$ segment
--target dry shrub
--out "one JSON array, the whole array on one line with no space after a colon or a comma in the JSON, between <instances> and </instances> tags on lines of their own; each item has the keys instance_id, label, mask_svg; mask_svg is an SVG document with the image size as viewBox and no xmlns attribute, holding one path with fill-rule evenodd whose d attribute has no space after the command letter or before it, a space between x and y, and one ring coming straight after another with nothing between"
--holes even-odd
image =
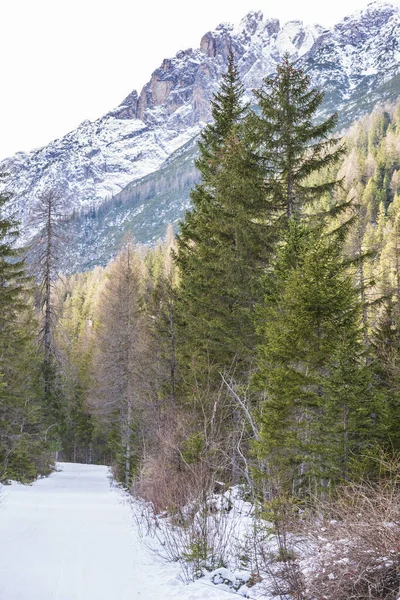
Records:
<instances>
[{"instance_id":1,"label":"dry shrub","mask_svg":"<svg viewBox=\"0 0 400 600\"><path fill-rule=\"evenodd\" d=\"M232 457L221 449L219 428L214 417L218 411L214 410L210 423L204 417L204 426L200 429L195 420L182 415L159 423L157 442L144 459L134 487L135 496L145 501L135 509L134 516L144 544L151 549L156 549L158 555L170 561L180 561L184 580L189 581L200 577L203 573L225 565L236 539L238 519L234 519L229 501L222 509L213 493L218 488L224 489L224 485L218 482L218 476L226 470L225 461L229 463Z\"/></svg>"},{"instance_id":2,"label":"dry shrub","mask_svg":"<svg viewBox=\"0 0 400 600\"><path fill-rule=\"evenodd\" d=\"M150 505L139 503L133 503L133 516L136 521L136 525L145 547L156 552L158 557L168 561L179 562L182 570L182 577L185 582L192 581L217 568L232 566L233 561L235 569L240 567L240 553L242 546L240 539L241 522L240 511L236 510L229 498L229 491L224 494L212 494L205 498L200 497L178 510L173 514L165 512L155 515Z\"/></svg>"},{"instance_id":3,"label":"dry shrub","mask_svg":"<svg viewBox=\"0 0 400 600\"><path fill-rule=\"evenodd\" d=\"M307 534L311 540L309 558L303 562L302 566L306 581L307 597L311 599L340 600L397 600L400 595L400 463L390 465L389 474L377 483L348 484L340 489L337 499L320 507L323 515L320 525L308 525Z\"/></svg>"},{"instance_id":4,"label":"dry shrub","mask_svg":"<svg viewBox=\"0 0 400 600\"><path fill-rule=\"evenodd\" d=\"M262 587L266 596L282 600L309 600L305 593L303 576L300 568L299 559L304 549L305 535L299 533L299 505L295 498L282 493L262 506L262 511L258 518L258 531L254 531L258 538L255 542L258 566L258 571L262 577ZM279 488L274 482L274 490ZM264 532L264 540L259 534Z\"/></svg>"},{"instance_id":5,"label":"dry shrub","mask_svg":"<svg viewBox=\"0 0 400 600\"><path fill-rule=\"evenodd\" d=\"M177 422L172 419L167 419L158 427L157 442L151 452L143 458L139 474L134 485L134 491L136 496L151 504L153 510L155 514L165 511L169 513L178 513L181 508L204 497L213 486L213 478L211 468L205 457L200 456L198 460L188 462L182 452L183 443L190 435L185 423Z\"/></svg>"},{"instance_id":6,"label":"dry shrub","mask_svg":"<svg viewBox=\"0 0 400 600\"><path fill-rule=\"evenodd\" d=\"M137 496L151 503L156 513L166 510L170 512L177 511L191 502L202 501L214 490L215 480L222 479L237 478L248 468L240 448L244 435L244 423L222 385L219 389L212 392L197 390L192 405L185 410L176 411L171 407L157 417L157 423L153 423L153 431L157 431L151 448L144 454L134 490Z\"/></svg>"},{"instance_id":7,"label":"dry shrub","mask_svg":"<svg viewBox=\"0 0 400 600\"><path fill-rule=\"evenodd\" d=\"M178 467L171 457L161 454L157 456L149 456L144 460L140 474L135 487L135 494L152 505L155 514L165 511L169 513L175 513L182 507L192 502L203 495L204 489L208 489L209 476L208 470L204 464L193 465L189 469L185 464Z\"/></svg>"}]
</instances>

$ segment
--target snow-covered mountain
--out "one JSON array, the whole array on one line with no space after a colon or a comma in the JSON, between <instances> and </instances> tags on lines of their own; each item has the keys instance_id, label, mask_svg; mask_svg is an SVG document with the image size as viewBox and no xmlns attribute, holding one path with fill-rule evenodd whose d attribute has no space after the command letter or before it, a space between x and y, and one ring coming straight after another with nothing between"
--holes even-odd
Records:
<instances>
[{"instance_id":1,"label":"snow-covered mountain","mask_svg":"<svg viewBox=\"0 0 400 600\"><path fill-rule=\"evenodd\" d=\"M282 24L276 19L265 19L261 12L250 12L237 26L222 24L201 39L199 48L179 52L174 58L165 59L139 94L135 90L114 110L94 122L85 121L76 130L40 149L15 155L1 162L0 168L9 174L3 186L13 193L12 207L23 223L25 240L34 233L29 226L29 214L34 211L35 198L48 188L56 188L65 199L71 214L95 207L113 207L113 197L129 199L129 190L141 188L151 189L148 178L162 167L173 171L172 157L180 156L179 149L188 147L210 117L210 100L225 69L229 48L233 48L247 95L251 101L253 88L260 86L263 78L274 71L283 54L287 51L310 73L314 84L326 91L323 113L338 111L343 125L372 107L375 101L400 96L400 9L388 3L373 2L364 9L344 19L329 31L318 25L308 26L297 20ZM152 239L161 222L171 211L165 210L155 218L147 213L148 233L143 222L141 239ZM179 216L187 199L187 189L183 198L179 197L172 216ZM143 211L150 195L146 192L140 196L143 201ZM178 163L182 169L182 160L178 157Z\"/></svg>"}]
</instances>

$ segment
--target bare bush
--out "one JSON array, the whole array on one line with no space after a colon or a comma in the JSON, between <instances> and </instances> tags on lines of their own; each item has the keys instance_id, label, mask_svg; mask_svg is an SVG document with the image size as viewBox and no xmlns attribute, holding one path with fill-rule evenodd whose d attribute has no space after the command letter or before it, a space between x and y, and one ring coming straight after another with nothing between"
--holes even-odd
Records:
<instances>
[{"instance_id":1,"label":"bare bush","mask_svg":"<svg viewBox=\"0 0 400 600\"><path fill-rule=\"evenodd\" d=\"M134 487L135 494L146 501L151 503L155 514L165 511L169 513L178 513L182 507L196 500L203 495L203 490L209 488L209 481L210 475L205 464L197 464L188 468L183 464L179 469L174 462L174 457L161 452L159 456L150 456L144 459L139 477Z\"/></svg>"},{"instance_id":2,"label":"bare bush","mask_svg":"<svg viewBox=\"0 0 400 600\"><path fill-rule=\"evenodd\" d=\"M390 468L390 473L376 484L366 482L346 485L339 490L337 499L320 507L323 516L319 525L307 524L307 534L311 541L309 552L310 558L303 561L302 568L305 575L308 598L323 598L327 600L397 600L400 594L400 464L396 464L394 470Z\"/></svg>"},{"instance_id":3,"label":"bare bush","mask_svg":"<svg viewBox=\"0 0 400 600\"><path fill-rule=\"evenodd\" d=\"M164 420L159 422L154 447L143 457L138 475L134 484L133 490L136 496L151 504L153 510L155 514L166 511L170 514L178 514L183 507L207 495L212 487L213 479L209 465L206 459L201 457L197 460L192 462L187 461L182 451L185 439L190 438L190 431L184 422L171 418L171 415L165 414Z\"/></svg>"},{"instance_id":4,"label":"bare bush","mask_svg":"<svg viewBox=\"0 0 400 600\"><path fill-rule=\"evenodd\" d=\"M299 559L302 553L304 545L303 533L299 531L298 525L299 507L293 497L281 495L262 505L262 510L256 511L255 518L254 539L255 557L257 561L258 573L262 581L262 587L266 595L281 600L309 600L305 593L304 578L300 568Z\"/></svg>"},{"instance_id":5,"label":"bare bush","mask_svg":"<svg viewBox=\"0 0 400 600\"><path fill-rule=\"evenodd\" d=\"M195 387L193 405L177 414L174 410L170 411L166 410L157 417L157 426L152 429L157 431L152 446L142 459L140 471L135 483L134 490L137 496L152 504L156 514L162 510L175 511L192 502L203 501L213 493L216 480L230 480L241 477L248 466L243 457L240 448L244 435L243 423L223 385L217 390L203 392L200 387Z\"/></svg>"},{"instance_id":6,"label":"bare bush","mask_svg":"<svg viewBox=\"0 0 400 600\"><path fill-rule=\"evenodd\" d=\"M212 494L205 499L198 498L172 514L165 511L157 515L153 511L151 505L142 505L140 512L135 506L134 514L138 528L144 543L147 547L156 551L158 555L169 561L180 561L183 574L183 579L187 582L202 576L205 571L210 571L222 567L232 566L232 558L238 558L235 567L239 566L242 542L240 538L241 516L231 503L228 492L224 494Z\"/></svg>"}]
</instances>

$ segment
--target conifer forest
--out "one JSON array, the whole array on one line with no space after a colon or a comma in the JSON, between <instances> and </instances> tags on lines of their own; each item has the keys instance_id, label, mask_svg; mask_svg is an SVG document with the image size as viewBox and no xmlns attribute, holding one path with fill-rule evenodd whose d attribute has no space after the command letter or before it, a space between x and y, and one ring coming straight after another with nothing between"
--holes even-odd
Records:
<instances>
[{"instance_id":1,"label":"conifer forest","mask_svg":"<svg viewBox=\"0 0 400 600\"><path fill-rule=\"evenodd\" d=\"M26 249L16 243L21 232L18 221L1 209L9 197L0 198L0 480L28 483L53 471L55 461L110 465L116 480L155 512L176 516L174 524L191 537L178 557L191 565L189 578L227 563L203 528L199 534L183 509L228 489L239 489L255 509L255 544L266 522L278 541L279 560L273 564L255 551L244 553L255 584L268 564L277 598L304 599L398 598L400 574L399 532L400 422L400 102L382 104L340 133L336 115L318 117L324 91L312 88L308 74L295 66L288 54L255 93L257 105L247 104L234 58L230 53L228 68L212 101L212 120L200 134L196 165L201 181L191 189L191 206L176 229L166 223L165 239L152 246L139 244L126 235L117 255L107 266L69 275L61 272L58 261L68 243L63 228L63 197L50 188L38 198L34 216L41 231ZM291 540L306 536L315 546L320 568L312 579L301 573ZM344 577L340 567L342 530L333 530L333 521L345 524L347 535L358 541L346 556L359 565L360 578ZM334 549L329 557L320 543L317 519ZM393 542L382 523L392 523ZM368 544L374 538L374 554Z\"/></svg>"}]
</instances>

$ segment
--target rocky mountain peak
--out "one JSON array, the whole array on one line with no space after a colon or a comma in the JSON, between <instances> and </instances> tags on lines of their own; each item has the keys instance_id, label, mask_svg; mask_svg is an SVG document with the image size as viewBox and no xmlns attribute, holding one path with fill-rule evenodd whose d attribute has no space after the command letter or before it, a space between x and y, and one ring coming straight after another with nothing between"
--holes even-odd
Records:
<instances>
[{"instance_id":1,"label":"rocky mountain peak","mask_svg":"<svg viewBox=\"0 0 400 600\"><path fill-rule=\"evenodd\" d=\"M277 18L264 18L262 11L251 11L235 26L223 23L202 37L198 48L190 48L162 61L140 93L134 89L118 107L96 121L85 123L59 140L55 140L45 147L28 153L20 153L3 161L0 167L11 175L0 188L14 192L13 207L23 224L28 222L35 198L46 187L56 187L69 203L71 213L93 206L100 206L133 182L158 170L165 161L196 136L210 117L210 102L226 65L228 53L233 50L248 99L252 100L252 90L260 86L264 77L272 73L286 51L310 74L314 84L325 91L325 113L340 112L343 123L371 108L371 102L400 95L400 10L390 3L378 1L344 19L329 31L318 25L307 25L299 21L290 21L282 25ZM33 233L25 226L26 238Z\"/></svg>"},{"instance_id":2,"label":"rocky mountain peak","mask_svg":"<svg viewBox=\"0 0 400 600\"><path fill-rule=\"evenodd\" d=\"M253 36L258 27L263 21L263 15L262 11L250 11L240 22L238 29L241 31L246 32L249 36Z\"/></svg>"},{"instance_id":3,"label":"rocky mountain peak","mask_svg":"<svg viewBox=\"0 0 400 600\"><path fill-rule=\"evenodd\" d=\"M212 58L219 56L226 58L228 55L231 47L232 27L230 24L221 24L213 31L208 32L201 38L200 45L200 51L209 57Z\"/></svg>"},{"instance_id":4,"label":"rocky mountain peak","mask_svg":"<svg viewBox=\"0 0 400 600\"><path fill-rule=\"evenodd\" d=\"M399 19L400 13L400 8L396 5L385 2L377 1L369 3L365 8L361 9L346 17L333 28L333 32L337 34L343 36L344 41L348 41L357 45L360 40L364 40L378 34L382 27L387 27L391 22L393 23Z\"/></svg>"}]
</instances>

